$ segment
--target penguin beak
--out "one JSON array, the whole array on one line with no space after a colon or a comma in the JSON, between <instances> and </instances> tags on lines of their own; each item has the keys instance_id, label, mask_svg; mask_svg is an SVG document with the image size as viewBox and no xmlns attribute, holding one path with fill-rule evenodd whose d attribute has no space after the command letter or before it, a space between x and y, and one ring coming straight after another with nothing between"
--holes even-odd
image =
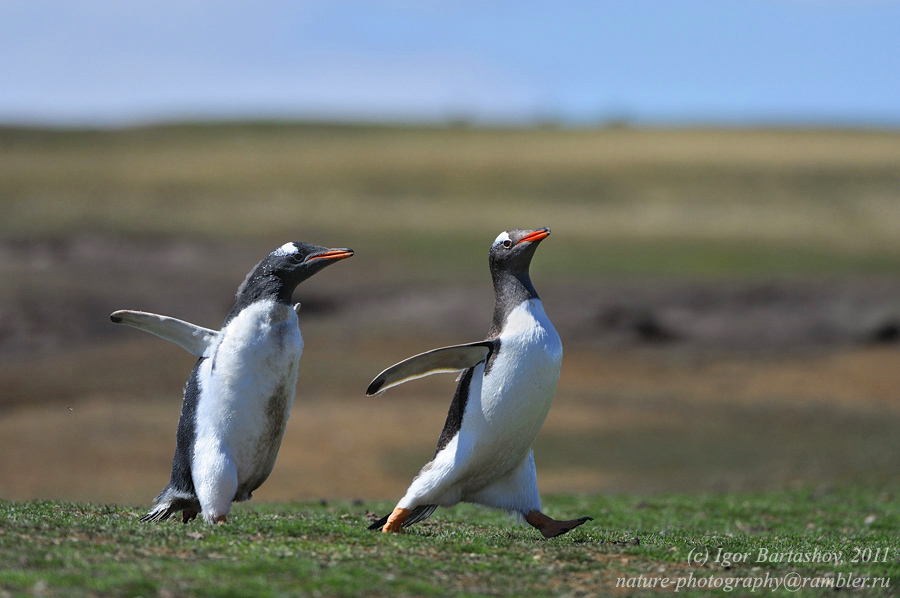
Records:
<instances>
[{"instance_id":1,"label":"penguin beak","mask_svg":"<svg viewBox=\"0 0 900 598\"><path fill-rule=\"evenodd\" d=\"M343 248L341 249L333 249L317 254L315 254L307 258L306 262L310 262L314 260L321 259L332 260L336 261L348 258L354 255L354 250Z\"/></svg>"},{"instance_id":2,"label":"penguin beak","mask_svg":"<svg viewBox=\"0 0 900 598\"><path fill-rule=\"evenodd\" d=\"M524 242L536 242L542 240L550 235L550 228L543 228L534 231L530 233L521 239L516 243L517 245Z\"/></svg>"}]
</instances>

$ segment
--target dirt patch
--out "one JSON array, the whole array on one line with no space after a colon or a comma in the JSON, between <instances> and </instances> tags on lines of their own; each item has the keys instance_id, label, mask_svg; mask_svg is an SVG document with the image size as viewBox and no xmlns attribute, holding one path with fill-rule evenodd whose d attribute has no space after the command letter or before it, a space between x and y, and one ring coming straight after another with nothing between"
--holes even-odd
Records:
<instances>
[{"instance_id":1,"label":"dirt patch","mask_svg":"<svg viewBox=\"0 0 900 598\"><path fill-rule=\"evenodd\" d=\"M900 342L900 280L886 279L819 280L736 280L604 279L575 284L550 280L537 280L546 307L566 344L614 346L669 343L676 346L726 348L730 350L778 351L816 347ZM120 239L108 237L82 236L60 241L0 241L0 354L8 357L60 350L121 338L121 332L109 324L107 316L114 309L129 308L160 311L215 328L231 306L235 290L248 270L271 248L258 243L228 244L176 239ZM424 333L482 337L490 322L491 294L488 279L459 285L426 283L394 278L376 286L359 280L356 274L334 270L298 291L306 319L328 317L328 325L340 334L382 334L401 336Z\"/></svg>"}]
</instances>

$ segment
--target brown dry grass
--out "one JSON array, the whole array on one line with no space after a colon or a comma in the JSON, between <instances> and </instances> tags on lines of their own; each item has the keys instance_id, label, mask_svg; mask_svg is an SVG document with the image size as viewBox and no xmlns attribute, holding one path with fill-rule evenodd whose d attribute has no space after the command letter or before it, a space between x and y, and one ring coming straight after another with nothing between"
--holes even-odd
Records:
<instances>
[{"instance_id":1,"label":"brown dry grass","mask_svg":"<svg viewBox=\"0 0 900 598\"><path fill-rule=\"evenodd\" d=\"M355 235L378 229L383 234L459 236L464 230L479 238L510 226L511 212L563 231L569 239L616 241L739 241L862 251L900 251L900 209L896 201L900 167L900 134L876 132L671 130L454 130L318 127L182 127L138 129L89 134L0 131L0 189L6 215L0 229L5 235L64 234L74 225L94 230L251 237L283 236L298 229Z\"/></svg>"},{"instance_id":2,"label":"brown dry grass","mask_svg":"<svg viewBox=\"0 0 900 598\"><path fill-rule=\"evenodd\" d=\"M740 489L796 484L840 483L872 474L884 462L863 463L871 447L860 447L858 439L885 431L870 427L878 420L888 427L900 423L900 408L894 390L900 386L896 349L849 349L787 358L692 357L655 350L585 353L570 349L556 401L536 447L543 492L620 492L684 489L678 478L689 480L693 490ZM190 356L165 359L153 373L140 371L160 348L153 342L139 347L119 344L83 357L79 367L94 372L103 361L116 360L119 373L102 384L86 384L66 399L47 395L39 402L6 409L0 419L2 495L12 499L44 498L146 504L167 480L180 404L178 370L186 376ZM274 475L256 494L258 501L330 498L398 498L416 470L429 458L445 415L453 385L451 376L374 398L363 397L366 372L353 371L338 385L358 388L332 395L316 384L312 393L302 382ZM857 445L858 459L835 463L827 445ZM740 455L754 445L767 446L772 453L753 465ZM691 447L683 462L671 463L665 453ZM721 453L723 462L707 463L708 472L702 472L707 453ZM329 357L321 356L304 363L306 375ZM723 467L735 476L723 483ZM153 393L159 387L169 387L164 397ZM831 434L841 434L845 440L834 444ZM807 446L797 453L795 443Z\"/></svg>"},{"instance_id":3,"label":"brown dry grass","mask_svg":"<svg viewBox=\"0 0 900 598\"><path fill-rule=\"evenodd\" d=\"M535 264L536 281L564 338L566 355L559 395L535 450L544 492L706 490L883 482L896 477L899 371L893 346L868 347L849 335L827 345L806 337L748 351L738 334L728 346L675 341L656 345L599 341L600 290L617 275L643 275L650 291L617 286L623 305L683 291L698 276L836 275L844 286L868 289L860 270L895 279L900 264L900 135L895 132L614 130L541 131L237 125L201 127L181 126L98 132L0 131L0 496L147 503L167 480L182 387L193 360L178 348L108 324L107 314L117 308L149 309L215 326L227 311L234 288L257 258L286 240L300 238L354 247L359 254L303 288L305 352L296 407L274 474L256 496L263 501L318 497L396 498L432 451L452 392L452 379L422 381L375 400L361 396L371 376L398 359L435 346L478 339L489 323L490 295L483 254L498 231L514 226L549 225L554 231ZM848 307L851 325L872 305L890 313L892 285L855 295L840 290L824 308L813 300L830 289L828 281L805 292L803 302L761 323L778 327L809 310ZM718 284L706 280L700 299Z\"/></svg>"}]
</instances>

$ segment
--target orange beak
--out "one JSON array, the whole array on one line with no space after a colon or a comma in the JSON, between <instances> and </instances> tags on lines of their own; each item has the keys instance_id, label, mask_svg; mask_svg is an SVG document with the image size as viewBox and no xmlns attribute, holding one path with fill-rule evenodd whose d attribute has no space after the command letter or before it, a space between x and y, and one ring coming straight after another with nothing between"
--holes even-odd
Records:
<instances>
[{"instance_id":1,"label":"orange beak","mask_svg":"<svg viewBox=\"0 0 900 598\"><path fill-rule=\"evenodd\" d=\"M353 251L349 249L333 249L310 257L306 260L309 261L319 259L336 260L340 260L348 258L354 255Z\"/></svg>"},{"instance_id":2,"label":"orange beak","mask_svg":"<svg viewBox=\"0 0 900 598\"><path fill-rule=\"evenodd\" d=\"M550 231L548 228L544 228L535 231L527 235L515 244L518 244L524 242L533 242L542 240L550 235Z\"/></svg>"}]
</instances>

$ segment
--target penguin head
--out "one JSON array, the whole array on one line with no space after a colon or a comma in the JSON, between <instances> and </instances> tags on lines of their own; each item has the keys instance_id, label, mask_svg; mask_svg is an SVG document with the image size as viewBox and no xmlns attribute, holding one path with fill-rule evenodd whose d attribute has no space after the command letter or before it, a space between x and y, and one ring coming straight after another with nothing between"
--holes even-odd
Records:
<instances>
[{"instance_id":1,"label":"penguin head","mask_svg":"<svg viewBox=\"0 0 900 598\"><path fill-rule=\"evenodd\" d=\"M345 248L328 248L301 242L289 242L270 253L267 259L271 259L274 274L288 284L292 283L294 287L329 265L354 255L353 250Z\"/></svg>"},{"instance_id":2,"label":"penguin head","mask_svg":"<svg viewBox=\"0 0 900 598\"><path fill-rule=\"evenodd\" d=\"M291 293L302 282L329 265L354 255L353 250L345 248L329 248L301 242L288 242L273 251L252 270L238 290L237 295L240 296L251 291L255 294L263 294L274 293L289 301Z\"/></svg>"},{"instance_id":3,"label":"penguin head","mask_svg":"<svg viewBox=\"0 0 900 598\"><path fill-rule=\"evenodd\" d=\"M533 256L538 244L550 234L550 229L546 227L534 230L513 229L500 233L491 246L490 254L490 265L492 272L506 271L514 275L527 273Z\"/></svg>"}]
</instances>

